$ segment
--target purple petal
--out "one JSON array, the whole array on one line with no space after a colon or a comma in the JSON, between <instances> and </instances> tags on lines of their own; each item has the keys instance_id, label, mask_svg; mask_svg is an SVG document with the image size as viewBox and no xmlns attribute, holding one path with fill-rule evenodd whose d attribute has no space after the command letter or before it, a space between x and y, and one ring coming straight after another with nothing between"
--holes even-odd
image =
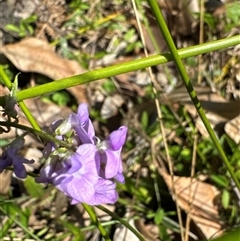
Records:
<instances>
[{"instance_id":1,"label":"purple petal","mask_svg":"<svg viewBox=\"0 0 240 241\"><path fill-rule=\"evenodd\" d=\"M30 164L34 163L34 160L28 160L18 155L17 154L14 158L13 156L13 163L14 171L15 175L19 178L26 178L27 175L25 167L23 164L23 163Z\"/></svg>"},{"instance_id":2,"label":"purple petal","mask_svg":"<svg viewBox=\"0 0 240 241\"><path fill-rule=\"evenodd\" d=\"M9 157L8 156L8 150L5 150L3 153L1 158L0 159L0 174L6 167L11 166L12 166L13 160Z\"/></svg>"},{"instance_id":3,"label":"purple petal","mask_svg":"<svg viewBox=\"0 0 240 241\"><path fill-rule=\"evenodd\" d=\"M23 164L19 161L19 163L15 162L13 162L14 171L15 175L19 178L23 178L22 179L26 178L27 175L26 170Z\"/></svg>"},{"instance_id":4,"label":"purple petal","mask_svg":"<svg viewBox=\"0 0 240 241\"><path fill-rule=\"evenodd\" d=\"M23 163L30 164L34 163L34 160L28 160L24 158L19 155L17 155L17 153L23 146L24 142L24 138L22 137L20 138L18 138L12 142L8 148L3 152L2 157L1 159L0 157L0 172L2 172L7 166L11 166L13 165L15 175L20 178L26 178L26 176L27 174L24 166Z\"/></svg>"},{"instance_id":5,"label":"purple petal","mask_svg":"<svg viewBox=\"0 0 240 241\"><path fill-rule=\"evenodd\" d=\"M73 178L70 181L66 182L65 179L58 183L56 186L59 190L63 191L66 195L72 199L72 204L80 202L91 203L94 196L95 191L93 186L97 184L99 178L98 173L98 169L100 165L100 160L98 152L96 146L91 144L84 144L79 146L76 152L71 156L70 156L65 164L69 164L68 174ZM76 169L75 165L78 167Z\"/></svg>"},{"instance_id":6,"label":"purple petal","mask_svg":"<svg viewBox=\"0 0 240 241\"><path fill-rule=\"evenodd\" d=\"M92 124L89 118L86 122L82 122L79 118L79 116L73 113L74 114L71 114L69 118L74 130L76 131L78 137L81 141L81 142L85 144L89 143L94 144L95 142L95 138L94 140L95 134L94 129Z\"/></svg>"},{"instance_id":7,"label":"purple petal","mask_svg":"<svg viewBox=\"0 0 240 241\"><path fill-rule=\"evenodd\" d=\"M95 194L93 199L92 199L91 203L89 203L87 204L93 205L108 204L112 204L116 202L118 198L118 194L116 190L116 184L113 182L109 180L104 180L106 179L99 178L99 180L96 186L95 187Z\"/></svg>"},{"instance_id":8,"label":"purple petal","mask_svg":"<svg viewBox=\"0 0 240 241\"><path fill-rule=\"evenodd\" d=\"M36 182L41 183L53 183L54 178L56 178L58 172L61 172L62 165L61 164L58 157L56 155L51 161L51 163L46 165L41 168L40 172L40 176L35 178Z\"/></svg>"},{"instance_id":9,"label":"purple petal","mask_svg":"<svg viewBox=\"0 0 240 241\"><path fill-rule=\"evenodd\" d=\"M73 178L71 182L61 184L56 186L57 188L65 193L65 195L69 196L72 200L72 204L81 202L88 203L88 204L92 202L92 199L94 195L94 188L92 182L83 176L84 177L78 178Z\"/></svg>"},{"instance_id":10,"label":"purple petal","mask_svg":"<svg viewBox=\"0 0 240 241\"><path fill-rule=\"evenodd\" d=\"M79 119L81 123L84 123L88 121L89 117L88 107L86 103L83 103L79 105L77 114Z\"/></svg>"},{"instance_id":11,"label":"purple petal","mask_svg":"<svg viewBox=\"0 0 240 241\"><path fill-rule=\"evenodd\" d=\"M87 175L92 181L95 184L97 181L96 177L98 176L98 172L100 167L100 159L98 151L96 146L92 144L84 144L80 146L79 146L75 153L79 155L76 158L81 162L83 166L82 167L78 172L79 175Z\"/></svg>"},{"instance_id":12,"label":"purple petal","mask_svg":"<svg viewBox=\"0 0 240 241\"><path fill-rule=\"evenodd\" d=\"M120 152L108 150L107 150L100 154L101 166L101 176L106 179L110 179L114 177L119 172L119 168L121 163Z\"/></svg>"},{"instance_id":13,"label":"purple petal","mask_svg":"<svg viewBox=\"0 0 240 241\"><path fill-rule=\"evenodd\" d=\"M70 114L68 119L69 119L70 122L73 127L78 126L80 126L80 121L78 115L74 113L73 113L71 114Z\"/></svg>"},{"instance_id":14,"label":"purple petal","mask_svg":"<svg viewBox=\"0 0 240 241\"><path fill-rule=\"evenodd\" d=\"M117 175L113 178L120 183L124 183L125 181L125 179L122 173L117 173Z\"/></svg>"},{"instance_id":15,"label":"purple petal","mask_svg":"<svg viewBox=\"0 0 240 241\"><path fill-rule=\"evenodd\" d=\"M114 149L112 150L117 150L121 149L124 144L126 140L127 132L127 127L125 126L120 127L118 130L112 132L109 137L108 137L106 141L108 142L110 148Z\"/></svg>"}]
</instances>

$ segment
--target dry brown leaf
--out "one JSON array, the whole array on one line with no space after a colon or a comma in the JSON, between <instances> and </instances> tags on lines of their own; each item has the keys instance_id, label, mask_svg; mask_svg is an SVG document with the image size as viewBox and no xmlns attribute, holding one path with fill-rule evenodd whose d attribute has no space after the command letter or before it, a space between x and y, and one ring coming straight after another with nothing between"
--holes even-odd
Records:
<instances>
[{"instance_id":1,"label":"dry brown leaf","mask_svg":"<svg viewBox=\"0 0 240 241\"><path fill-rule=\"evenodd\" d=\"M178 201L178 205L186 212L187 212L206 238L209 239L220 235L222 232L219 215L217 210L214 204L214 200L220 193L216 187L198 180L196 178L173 176L173 184L172 186L172 180L171 176L162 170L159 170L162 176L171 192L173 191L173 186L176 193L174 199Z\"/></svg>"},{"instance_id":2,"label":"dry brown leaf","mask_svg":"<svg viewBox=\"0 0 240 241\"><path fill-rule=\"evenodd\" d=\"M2 171L4 172L0 173L0 194L3 195L7 195L9 191L11 183L12 175L12 171L8 170L4 170Z\"/></svg>"},{"instance_id":3,"label":"dry brown leaf","mask_svg":"<svg viewBox=\"0 0 240 241\"><path fill-rule=\"evenodd\" d=\"M225 131L228 136L234 140L236 144L239 144L240 142L240 115L236 117L230 121L227 122L225 126Z\"/></svg>"},{"instance_id":4,"label":"dry brown leaf","mask_svg":"<svg viewBox=\"0 0 240 241\"><path fill-rule=\"evenodd\" d=\"M32 38L27 38L17 43L5 45L0 50L19 70L26 72L35 72L47 76L52 79L55 80L64 78L85 72L79 65L76 61L67 60L59 56L55 53L50 45L46 42L36 38L30 37ZM79 102L87 102L87 98L85 92L85 88L82 86L78 86L76 87L71 87L70 90Z\"/></svg>"}]
</instances>

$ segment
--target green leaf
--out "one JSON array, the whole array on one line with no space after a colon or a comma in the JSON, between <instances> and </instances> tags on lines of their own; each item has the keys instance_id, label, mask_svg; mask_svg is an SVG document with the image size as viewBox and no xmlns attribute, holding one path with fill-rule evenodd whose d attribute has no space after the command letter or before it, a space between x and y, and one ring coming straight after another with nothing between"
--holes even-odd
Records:
<instances>
[{"instance_id":1,"label":"green leaf","mask_svg":"<svg viewBox=\"0 0 240 241\"><path fill-rule=\"evenodd\" d=\"M106 80L102 85L103 89L108 93L110 94L116 91L117 89L114 83L110 80Z\"/></svg>"},{"instance_id":2,"label":"green leaf","mask_svg":"<svg viewBox=\"0 0 240 241\"><path fill-rule=\"evenodd\" d=\"M229 185L229 180L227 179L228 178L222 175L217 175L213 174L211 175L210 176L211 180L212 180L219 185L225 188L227 188Z\"/></svg>"},{"instance_id":3,"label":"green leaf","mask_svg":"<svg viewBox=\"0 0 240 241\"><path fill-rule=\"evenodd\" d=\"M28 24L36 22L36 20L39 18L35 15L32 15L27 18L23 20L22 21L26 24Z\"/></svg>"},{"instance_id":4,"label":"green leaf","mask_svg":"<svg viewBox=\"0 0 240 241\"><path fill-rule=\"evenodd\" d=\"M159 234L160 240L169 241L171 241L172 240L169 235L165 226L161 225L159 227Z\"/></svg>"},{"instance_id":5,"label":"green leaf","mask_svg":"<svg viewBox=\"0 0 240 241\"><path fill-rule=\"evenodd\" d=\"M222 193L222 205L226 210L229 206L230 200L230 194L225 188Z\"/></svg>"},{"instance_id":6,"label":"green leaf","mask_svg":"<svg viewBox=\"0 0 240 241\"><path fill-rule=\"evenodd\" d=\"M70 101L70 97L68 93L63 91L55 93L52 96L52 100L60 106L66 106L69 101Z\"/></svg>"},{"instance_id":7,"label":"green leaf","mask_svg":"<svg viewBox=\"0 0 240 241\"><path fill-rule=\"evenodd\" d=\"M147 111L143 111L142 115L141 116L141 124L144 130L146 130L148 126L149 120Z\"/></svg>"},{"instance_id":8,"label":"green leaf","mask_svg":"<svg viewBox=\"0 0 240 241\"><path fill-rule=\"evenodd\" d=\"M163 209L161 208L159 208L156 213L154 219L155 224L159 225L160 224L161 224L163 219L165 215L165 213Z\"/></svg>"},{"instance_id":9,"label":"green leaf","mask_svg":"<svg viewBox=\"0 0 240 241\"><path fill-rule=\"evenodd\" d=\"M216 21L213 15L208 13L205 13L204 16L204 20L207 25L212 29L214 29L216 26Z\"/></svg>"},{"instance_id":10,"label":"green leaf","mask_svg":"<svg viewBox=\"0 0 240 241\"><path fill-rule=\"evenodd\" d=\"M43 196L44 192L43 186L40 184L35 182L34 178L29 176L27 176L27 177L24 181L23 183L29 195L33 197L39 198Z\"/></svg>"},{"instance_id":11,"label":"green leaf","mask_svg":"<svg viewBox=\"0 0 240 241\"><path fill-rule=\"evenodd\" d=\"M211 240L213 241L238 241L240 236L240 229L238 226L238 228L225 234L220 237L216 239Z\"/></svg>"},{"instance_id":12,"label":"green leaf","mask_svg":"<svg viewBox=\"0 0 240 241\"><path fill-rule=\"evenodd\" d=\"M7 24L5 27L6 30L11 31L18 33L19 33L20 30L19 27L16 26L12 24Z\"/></svg>"}]
</instances>

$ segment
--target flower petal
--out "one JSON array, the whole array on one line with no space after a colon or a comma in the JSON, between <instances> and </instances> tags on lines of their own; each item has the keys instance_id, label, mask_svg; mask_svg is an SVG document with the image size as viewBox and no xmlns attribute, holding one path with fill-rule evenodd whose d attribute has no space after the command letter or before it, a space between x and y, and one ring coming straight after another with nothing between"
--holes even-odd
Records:
<instances>
[{"instance_id":1,"label":"flower petal","mask_svg":"<svg viewBox=\"0 0 240 241\"><path fill-rule=\"evenodd\" d=\"M12 165L12 160L8 155L8 149L6 150L2 153L2 157L0 159L0 173L7 167Z\"/></svg>"},{"instance_id":2,"label":"flower petal","mask_svg":"<svg viewBox=\"0 0 240 241\"><path fill-rule=\"evenodd\" d=\"M84 123L88 121L89 120L89 116L88 107L86 103L83 103L79 105L77 114L79 119L81 123Z\"/></svg>"},{"instance_id":3,"label":"flower petal","mask_svg":"<svg viewBox=\"0 0 240 241\"><path fill-rule=\"evenodd\" d=\"M78 171L76 174L79 176L84 176L89 178L93 184L96 184L98 179L98 173L100 166L100 159L98 151L96 146L92 144L84 144L80 146L79 146L75 154L76 156L72 158L75 158L82 163L82 167Z\"/></svg>"},{"instance_id":4,"label":"flower petal","mask_svg":"<svg viewBox=\"0 0 240 241\"><path fill-rule=\"evenodd\" d=\"M101 176L106 179L110 179L114 177L118 173L121 160L120 156L120 152L116 151L107 150L105 151L100 153L101 167Z\"/></svg>"},{"instance_id":5,"label":"flower petal","mask_svg":"<svg viewBox=\"0 0 240 241\"><path fill-rule=\"evenodd\" d=\"M106 140L108 143L110 148L114 149L112 150L117 150L121 149L124 144L126 141L127 132L127 128L126 126L122 126L117 130L112 132Z\"/></svg>"},{"instance_id":6,"label":"flower petal","mask_svg":"<svg viewBox=\"0 0 240 241\"><path fill-rule=\"evenodd\" d=\"M108 204L112 204L116 202L118 198L118 194L116 190L116 184L113 182L109 180L104 180L106 179L99 178L99 180L96 186L95 187L95 193L94 198L93 198L91 203L88 204L93 205Z\"/></svg>"},{"instance_id":7,"label":"flower petal","mask_svg":"<svg viewBox=\"0 0 240 241\"><path fill-rule=\"evenodd\" d=\"M113 178L120 183L124 183L125 181L125 179L122 173L117 173L117 175Z\"/></svg>"},{"instance_id":8,"label":"flower petal","mask_svg":"<svg viewBox=\"0 0 240 241\"><path fill-rule=\"evenodd\" d=\"M92 180L89 180L83 176L84 177L77 178L73 178L70 182L66 183L63 183L56 186L59 190L63 191L65 194L66 195L72 199L72 203L76 203L83 202L88 204L91 203L94 196L94 191L95 193L94 187L91 181Z\"/></svg>"},{"instance_id":9,"label":"flower petal","mask_svg":"<svg viewBox=\"0 0 240 241\"><path fill-rule=\"evenodd\" d=\"M19 159L19 163L15 162L13 162L14 172L17 177L22 179L26 178L27 175L26 170L24 166L20 160Z\"/></svg>"}]
</instances>

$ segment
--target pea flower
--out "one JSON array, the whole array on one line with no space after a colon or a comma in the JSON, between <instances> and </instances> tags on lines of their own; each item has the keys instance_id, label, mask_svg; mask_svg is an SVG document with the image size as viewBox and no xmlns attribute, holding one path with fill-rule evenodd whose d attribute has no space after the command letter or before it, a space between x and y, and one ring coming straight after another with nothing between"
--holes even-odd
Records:
<instances>
[{"instance_id":1,"label":"pea flower","mask_svg":"<svg viewBox=\"0 0 240 241\"><path fill-rule=\"evenodd\" d=\"M57 149L52 148L52 152L46 152L49 156L44 156L49 160L48 164L43 167L40 172L40 176L36 180L37 182L52 183L67 196L71 199L71 204L82 202L92 205L97 205L107 203L115 203L118 198L118 194L116 190L116 185L115 181L124 182L124 177L122 173L122 168L121 151L126 139L127 131L127 127L123 126L110 134L108 138L102 142L96 137L92 122L89 118L88 106L84 103L79 105L77 114L73 113L54 130L59 139L61 134L64 141L64 135L71 130L73 130L72 141L76 146L72 150L60 155Z\"/></svg>"},{"instance_id":2,"label":"pea flower","mask_svg":"<svg viewBox=\"0 0 240 241\"><path fill-rule=\"evenodd\" d=\"M78 137L83 143L92 143L96 145L100 154L100 158L101 166L105 167L101 169L101 176L107 179L114 178L118 181L122 183L124 182L124 178L122 174L122 168L121 151L126 139L127 131L127 127L123 126L117 130L111 133L107 139L101 143L95 136L94 128L90 119L89 120L89 115L87 106L84 102L83 104L79 105L77 114L71 114L69 118L69 123L70 121L74 130L75 130Z\"/></svg>"},{"instance_id":3,"label":"pea flower","mask_svg":"<svg viewBox=\"0 0 240 241\"><path fill-rule=\"evenodd\" d=\"M15 175L19 178L26 178L26 170L23 164L26 163L26 164L30 164L34 163L34 160L28 160L18 155L19 150L23 147L24 143L24 138L20 137L13 141L7 149L3 151L2 155L0 158L0 173L7 167L9 167L13 165Z\"/></svg>"}]
</instances>

